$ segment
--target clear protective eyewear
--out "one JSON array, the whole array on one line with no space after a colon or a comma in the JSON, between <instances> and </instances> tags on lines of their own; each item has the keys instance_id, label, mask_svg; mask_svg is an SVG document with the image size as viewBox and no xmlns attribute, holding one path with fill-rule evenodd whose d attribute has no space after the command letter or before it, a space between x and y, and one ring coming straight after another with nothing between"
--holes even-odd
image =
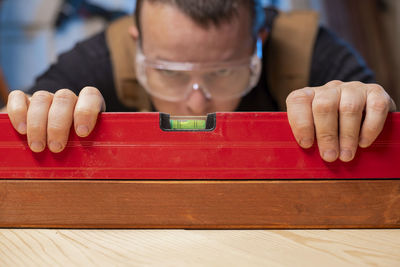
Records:
<instances>
[{"instance_id":1,"label":"clear protective eyewear","mask_svg":"<svg viewBox=\"0 0 400 267\"><path fill-rule=\"evenodd\" d=\"M213 63L209 62L205 63L175 62L147 58L141 51L139 41L137 45L136 60L136 74L139 81L146 91L153 96L167 101L176 102L186 100L193 90L201 90L204 95L207 99L226 100L240 98L247 94L255 87L259 80L262 66L262 41L258 39L255 51L252 56L243 59L230 61Z\"/></svg>"}]
</instances>

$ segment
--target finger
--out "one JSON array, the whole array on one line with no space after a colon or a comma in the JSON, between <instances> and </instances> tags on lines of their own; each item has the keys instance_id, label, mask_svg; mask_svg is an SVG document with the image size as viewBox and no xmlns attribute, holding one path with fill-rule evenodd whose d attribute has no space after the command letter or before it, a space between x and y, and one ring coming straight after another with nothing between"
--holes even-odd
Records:
<instances>
[{"instance_id":1,"label":"finger","mask_svg":"<svg viewBox=\"0 0 400 267\"><path fill-rule=\"evenodd\" d=\"M294 136L299 145L304 148L308 148L311 147L314 141L314 126L312 110L312 102L314 97L315 91L311 88L305 88L294 91L290 93L286 100L287 108L287 114L290 125Z\"/></svg>"},{"instance_id":2,"label":"finger","mask_svg":"<svg viewBox=\"0 0 400 267\"><path fill-rule=\"evenodd\" d=\"M328 162L332 162L336 160L338 156L339 145L338 136L338 113L340 94L340 87L341 83L337 82L332 82L315 90L315 96L312 105L313 115L318 146L321 157Z\"/></svg>"},{"instance_id":3,"label":"finger","mask_svg":"<svg viewBox=\"0 0 400 267\"><path fill-rule=\"evenodd\" d=\"M365 85L358 82L347 83L346 88L342 87L341 91L339 111L339 132L340 154L340 160L346 162L351 161L354 157L358 146L360 129L363 109L366 102L366 91L360 89L365 88Z\"/></svg>"},{"instance_id":4,"label":"finger","mask_svg":"<svg viewBox=\"0 0 400 267\"><path fill-rule=\"evenodd\" d=\"M49 109L53 98L53 94L45 91L36 91L30 99L30 103L27 114L27 135L28 143L32 151L36 152L40 152L44 150L46 142L47 122Z\"/></svg>"},{"instance_id":5,"label":"finger","mask_svg":"<svg viewBox=\"0 0 400 267\"><path fill-rule=\"evenodd\" d=\"M9 95L7 105L7 112L11 122L14 128L21 134L26 134L27 130L27 114L29 103L29 102L28 98L24 92L17 90L16 91L12 91Z\"/></svg>"},{"instance_id":6,"label":"finger","mask_svg":"<svg viewBox=\"0 0 400 267\"><path fill-rule=\"evenodd\" d=\"M74 124L75 130L78 135L82 137L88 136L94 128L96 123L99 112L105 111L105 103L103 97L98 89L93 87L86 87L80 92L77 103L75 107L74 116Z\"/></svg>"},{"instance_id":7,"label":"finger","mask_svg":"<svg viewBox=\"0 0 400 267\"><path fill-rule=\"evenodd\" d=\"M364 121L361 130L360 139L359 143L360 147L366 147L370 146L377 137L382 130L388 113L391 106L393 104L388 94L378 85L374 84L369 86L367 93L366 108L366 113Z\"/></svg>"},{"instance_id":8,"label":"finger","mask_svg":"<svg viewBox=\"0 0 400 267\"><path fill-rule=\"evenodd\" d=\"M77 99L77 97L71 90L63 89L56 92L53 98L52 104L49 111L48 115L47 132L47 141L49 149L53 152L61 152L65 147L67 143L70 130L72 123L73 117L73 113Z\"/></svg>"}]
</instances>

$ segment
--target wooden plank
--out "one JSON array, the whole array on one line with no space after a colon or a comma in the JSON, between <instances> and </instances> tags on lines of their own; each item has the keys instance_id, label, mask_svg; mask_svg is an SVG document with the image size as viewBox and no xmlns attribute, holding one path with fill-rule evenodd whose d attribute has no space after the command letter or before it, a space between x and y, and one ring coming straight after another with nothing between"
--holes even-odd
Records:
<instances>
[{"instance_id":1,"label":"wooden plank","mask_svg":"<svg viewBox=\"0 0 400 267\"><path fill-rule=\"evenodd\" d=\"M400 228L400 180L369 180L270 180L246 181L175 181L91 180L0 180L0 227L71 228L216 228L220 229L275 228Z\"/></svg>"}]
</instances>

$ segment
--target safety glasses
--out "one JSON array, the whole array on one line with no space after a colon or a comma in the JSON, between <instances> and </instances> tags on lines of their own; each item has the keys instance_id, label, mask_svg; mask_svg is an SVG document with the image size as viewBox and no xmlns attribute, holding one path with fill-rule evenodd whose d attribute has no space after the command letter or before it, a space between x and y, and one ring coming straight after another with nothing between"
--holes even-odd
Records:
<instances>
[{"instance_id":1,"label":"safety glasses","mask_svg":"<svg viewBox=\"0 0 400 267\"><path fill-rule=\"evenodd\" d=\"M183 101L191 94L193 90L201 90L204 95L207 99L224 100L239 98L243 97L255 87L258 82L260 76L262 65L262 44L260 38L257 42L256 48L252 56L238 60L223 62L194 63L186 62L176 62L152 59L145 56L141 51L139 41L136 50L136 73L139 81L149 94L160 99L173 102Z\"/></svg>"}]
</instances>

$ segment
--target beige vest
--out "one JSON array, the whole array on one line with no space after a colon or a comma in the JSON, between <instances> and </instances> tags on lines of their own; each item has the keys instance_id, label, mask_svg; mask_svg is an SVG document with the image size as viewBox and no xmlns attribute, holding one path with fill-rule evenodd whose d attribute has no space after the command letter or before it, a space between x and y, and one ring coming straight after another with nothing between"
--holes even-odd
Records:
<instances>
[{"instance_id":1,"label":"beige vest","mask_svg":"<svg viewBox=\"0 0 400 267\"><path fill-rule=\"evenodd\" d=\"M268 70L267 76L271 94L278 103L280 110L286 110L286 97L292 90L307 87L310 74L312 54L318 28L318 14L312 11L297 11L288 13L280 13L275 20L270 36L270 46L268 47L267 60L268 67L263 69ZM128 33L128 28L133 25L134 21L133 16L126 16L112 23L106 30L106 39L110 52L113 70L114 81L119 99L125 106L138 109L140 111L149 111L151 107L149 96L136 79L135 62L135 54L136 44Z\"/></svg>"}]
</instances>

